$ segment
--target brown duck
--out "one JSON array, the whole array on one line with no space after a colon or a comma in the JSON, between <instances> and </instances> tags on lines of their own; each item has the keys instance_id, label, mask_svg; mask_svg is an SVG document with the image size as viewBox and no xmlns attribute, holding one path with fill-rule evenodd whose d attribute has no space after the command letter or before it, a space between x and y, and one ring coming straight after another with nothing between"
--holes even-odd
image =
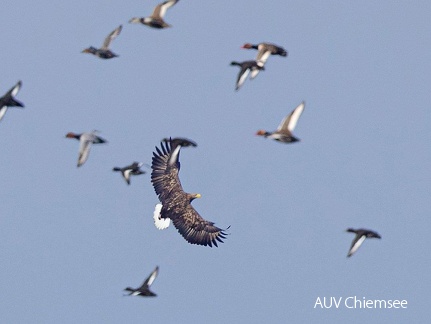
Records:
<instances>
[{"instance_id":1,"label":"brown duck","mask_svg":"<svg viewBox=\"0 0 431 324\"><path fill-rule=\"evenodd\" d=\"M301 140L292 135L292 133L305 107L305 102L303 102L295 108L292 112L283 119L278 127L275 132L269 132L264 130L260 130L255 134L266 138L270 138L280 142L287 143L291 143L296 142Z\"/></svg>"},{"instance_id":2,"label":"brown duck","mask_svg":"<svg viewBox=\"0 0 431 324\"><path fill-rule=\"evenodd\" d=\"M160 29L171 27L171 25L167 24L163 19L166 13L167 9L168 9L177 3L180 0L169 0L162 3L161 3L156 6L151 16L139 18L140 17L135 17L129 20L129 23L134 23L143 24L153 28Z\"/></svg>"},{"instance_id":3,"label":"brown duck","mask_svg":"<svg viewBox=\"0 0 431 324\"><path fill-rule=\"evenodd\" d=\"M82 53L87 53L92 54L100 58L105 59L110 59L116 57L118 57L118 55L112 52L109 48L109 47L111 43L120 33L122 29L122 25L120 25L106 37L103 44L101 48L98 49L92 46L83 50Z\"/></svg>"}]
</instances>

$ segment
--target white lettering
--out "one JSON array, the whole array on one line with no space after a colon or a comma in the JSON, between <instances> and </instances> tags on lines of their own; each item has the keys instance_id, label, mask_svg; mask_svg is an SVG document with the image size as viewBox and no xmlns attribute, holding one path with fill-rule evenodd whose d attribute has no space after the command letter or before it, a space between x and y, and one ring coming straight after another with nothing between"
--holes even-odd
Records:
<instances>
[{"instance_id":1,"label":"white lettering","mask_svg":"<svg viewBox=\"0 0 431 324\"><path fill-rule=\"evenodd\" d=\"M365 297L359 298L356 296L351 296L344 299L344 307L350 309L390 309L392 308L397 309L404 308L402 309L408 308L408 300L387 299L389 300L381 299L368 299ZM321 309L325 308L328 309L332 308L333 306L338 309L342 303L343 297L322 297L324 298L317 297L316 302L315 300L314 308L320 306Z\"/></svg>"},{"instance_id":2,"label":"white lettering","mask_svg":"<svg viewBox=\"0 0 431 324\"><path fill-rule=\"evenodd\" d=\"M326 304L326 297L323 298L324 303L323 304L325 308L331 308L332 306L332 297L328 300L330 301L329 306L327 305Z\"/></svg>"},{"instance_id":3,"label":"white lettering","mask_svg":"<svg viewBox=\"0 0 431 324\"><path fill-rule=\"evenodd\" d=\"M339 299L337 304L337 302L335 297L331 297L333 298L335 307L338 309L340 305L342 298L341 296Z\"/></svg>"},{"instance_id":4,"label":"white lettering","mask_svg":"<svg viewBox=\"0 0 431 324\"><path fill-rule=\"evenodd\" d=\"M349 297L345 299L345 306L348 308L354 308L354 306L350 306L348 305L348 301L349 299L353 299L355 297Z\"/></svg>"},{"instance_id":5,"label":"white lettering","mask_svg":"<svg viewBox=\"0 0 431 324\"><path fill-rule=\"evenodd\" d=\"M321 308L323 308L323 306L321 302L320 297L317 297L314 307L315 309L317 305L320 305Z\"/></svg>"},{"instance_id":6,"label":"white lettering","mask_svg":"<svg viewBox=\"0 0 431 324\"><path fill-rule=\"evenodd\" d=\"M379 305L378 307L381 308L382 308L382 303L384 304L383 308L390 308L392 307L391 302L391 301L390 299L387 303L385 300L375 300L374 303L374 308L378 308L377 307L377 303ZM388 303L389 307L387 307L387 305Z\"/></svg>"}]
</instances>

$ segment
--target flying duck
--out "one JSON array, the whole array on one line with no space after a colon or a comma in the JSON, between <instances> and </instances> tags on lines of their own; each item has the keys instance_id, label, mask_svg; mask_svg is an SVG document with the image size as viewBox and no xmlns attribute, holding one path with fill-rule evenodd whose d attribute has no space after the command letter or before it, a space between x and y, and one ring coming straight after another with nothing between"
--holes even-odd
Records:
<instances>
[{"instance_id":1,"label":"flying duck","mask_svg":"<svg viewBox=\"0 0 431 324\"><path fill-rule=\"evenodd\" d=\"M126 295L123 296L130 296L130 295L134 296L138 296L145 297L143 296L149 297L153 297L157 296L156 294L151 291L149 289L152 284L158 275L159 267L157 266L146 280L143 282L141 286L135 289L130 287L125 288L124 291L128 291L130 293Z\"/></svg>"},{"instance_id":2,"label":"flying duck","mask_svg":"<svg viewBox=\"0 0 431 324\"><path fill-rule=\"evenodd\" d=\"M13 87L5 94L0 98L0 120L3 118L8 109L8 107L24 107L23 103L22 103L15 99L15 97L19 91L22 85L22 81L18 81L16 85Z\"/></svg>"},{"instance_id":3,"label":"flying duck","mask_svg":"<svg viewBox=\"0 0 431 324\"><path fill-rule=\"evenodd\" d=\"M272 132L268 132L264 130L260 130L255 134L266 138L270 138L284 143L290 143L300 141L300 139L296 138L292 133L296 126L297 122L303 111L305 106L305 102L300 103L293 111L282 120L276 131Z\"/></svg>"},{"instance_id":4,"label":"flying duck","mask_svg":"<svg viewBox=\"0 0 431 324\"><path fill-rule=\"evenodd\" d=\"M178 175L180 166L179 157L181 146L179 144L174 150L172 141L167 142L161 142L161 148L156 147L156 152L153 152L152 165L151 181L160 201L156 206L154 213L155 226L159 229L163 229L168 227L171 219L178 232L190 243L207 246L217 245L217 241L222 243L226 237L226 233L221 229L215 226L214 223L203 219L190 203L196 198L200 198L201 194L192 194L184 192Z\"/></svg>"},{"instance_id":5,"label":"flying duck","mask_svg":"<svg viewBox=\"0 0 431 324\"><path fill-rule=\"evenodd\" d=\"M116 57L118 57L118 55L112 52L109 48L109 47L111 43L120 33L122 29L122 25L120 25L106 37L102 46L102 47L98 49L92 46L88 48L83 50L82 53L89 53L103 59L110 59Z\"/></svg>"},{"instance_id":6,"label":"flying duck","mask_svg":"<svg viewBox=\"0 0 431 324\"><path fill-rule=\"evenodd\" d=\"M167 24L163 19L166 13L167 9L168 9L177 3L180 0L167 0L169 1L164 1L164 2L157 5L154 9L152 14L148 17L138 18L140 17L135 17L129 20L129 23L138 23L146 25L153 28L160 29L171 27L171 25Z\"/></svg>"},{"instance_id":7,"label":"flying duck","mask_svg":"<svg viewBox=\"0 0 431 324\"><path fill-rule=\"evenodd\" d=\"M138 175L147 173L139 168L143 165L143 163L135 162L131 163L133 164L121 168L117 167L115 167L114 166L113 171L116 171L121 172L122 175L127 184L130 185L130 179L131 175Z\"/></svg>"},{"instance_id":8,"label":"flying duck","mask_svg":"<svg viewBox=\"0 0 431 324\"><path fill-rule=\"evenodd\" d=\"M85 163L89 155L90 149L92 144L99 144L108 142L104 139L96 135L97 131L91 131L93 132L89 132L78 134L76 134L72 132L67 133L65 137L68 138L74 138L80 141L79 153L78 164L77 162L77 167L79 167Z\"/></svg>"},{"instance_id":9,"label":"flying duck","mask_svg":"<svg viewBox=\"0 0 431 324\"><path fill-rule=\"evenodd\" d=\"M349 228L345 231L355 233L356 235L352 242L350 249L347 256L348 257L352 256L358 249L362 244L366 238L376 238L381 239L381 236L377 233L373 231L365 229L355 229Z\"/></svg>"},{"instance_id":10,"label":"flying duck","mask_svg":"<svg viewBox=\"0 0 431 324\"><path fill-rule=\"evenodd\" d=\"M235 66L235 65L240 67L240 71L237 79L236 86L235 90L239 91L239 89L243 84L250 72L250 71L263 70L264 70L264 64L260 62L253 60L249 61L239 62L232 61L230 65Z\"/></svg>"},{"instance_id":11,"label":"flying duck","mask_svg":"<svg viewBox=\"0 0 431 324\"><path fill-rule=\"evenodd\" d=\"M259 61L263 63L263 65L265 64L267 60L270 55L279 55L285 57L288 55L287 51L282 47L278 46L274 44L268 43L263 42L255 45L250 43L246 43L240 48L247 49L254 49L258 50L258 55L257 53L256 61ZM250 79L252 79L256 77L259 72L259 70L254 70L250 75Z\"/></svg>"}]
</instances>

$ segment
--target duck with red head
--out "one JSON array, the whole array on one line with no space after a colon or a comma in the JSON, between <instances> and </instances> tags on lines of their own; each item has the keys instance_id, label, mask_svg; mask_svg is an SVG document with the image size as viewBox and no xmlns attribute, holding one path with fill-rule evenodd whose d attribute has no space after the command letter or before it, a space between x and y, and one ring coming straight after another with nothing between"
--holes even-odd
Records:
<instances>
[{"instance_id":1,"label":"duck with red head","mask_svg":"<svg viewBox=\"0 0 431 324\"><path fill-rule=\"evenodd\" d=\"M266 138L270 138L280 142L287 143L291 143L300 141L300 139L294 136L292 132L296 126L297 122L303 111L305 107L305 102L303 102L295 108L292 112L283 119L278 127L274 132L270 132L263 130L257 131L256 135L265 137Z\"/></svg>"},{"instance_id":2,"label":"duck with red head","mask_svg":"<svg viewBox=\"0 0 431 324\"><path fill-rule=\"evenodd\" d=\"M65 137L68 138L72 138L76 139L80 141L79 156L77 166L79 167L85 163L88 158L90 150L92 144L99 144L108 142L104 139L96 135L97 131L93 131L91 132L90 132L78 134L71 132L67 133Z\"/></svg>"},{"instance_id":3,"label":"duck with red head","mask_svg":"<svg viewBox=\"0 0 431 324\"><path fill-rule=\"evenodd\" d=\"M287 52L283 47L275 45L276 44L267 43L263 42L258 44L245 43L241 48L246 49L254 49L258 50L258 53L256 57L256 61L261 62L263 66L264 65L271 54L272 55L277 55L285 57L287 56ZM259 72L259 70L254 70L250 75L250 79L254 79L257 75Z\"/></svg>"}]
</instances>

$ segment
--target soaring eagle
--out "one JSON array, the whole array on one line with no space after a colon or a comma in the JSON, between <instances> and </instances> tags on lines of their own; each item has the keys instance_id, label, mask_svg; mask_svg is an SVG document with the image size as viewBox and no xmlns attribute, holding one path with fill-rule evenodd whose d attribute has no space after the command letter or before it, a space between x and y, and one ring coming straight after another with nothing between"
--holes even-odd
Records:
<instances>
[{"instance_id":1,"label":"soaring eagle","mask_svg":"<svg viewBox=\"0 0 431 324\"><path fill-rule=\"evenodd\" d=\"M159 229L163 229L168 227L171 219L178 231L189 243L207 246L217 245L217 241L222 243L226 237L226 233L221 229L215 226L213 222L210 222L202 218L196 210L192 206L190 202L196 198L200 198L201 194L192 194L184 192L178 176L180 167L179 156L181 145L175 145L171 139L169 142L161 142L161 148L156 147L156 152L153 152L152 165L151 181L158 196L161 204L157 204L154 213L155 226Z\"/></svg>"}]
</instances>

